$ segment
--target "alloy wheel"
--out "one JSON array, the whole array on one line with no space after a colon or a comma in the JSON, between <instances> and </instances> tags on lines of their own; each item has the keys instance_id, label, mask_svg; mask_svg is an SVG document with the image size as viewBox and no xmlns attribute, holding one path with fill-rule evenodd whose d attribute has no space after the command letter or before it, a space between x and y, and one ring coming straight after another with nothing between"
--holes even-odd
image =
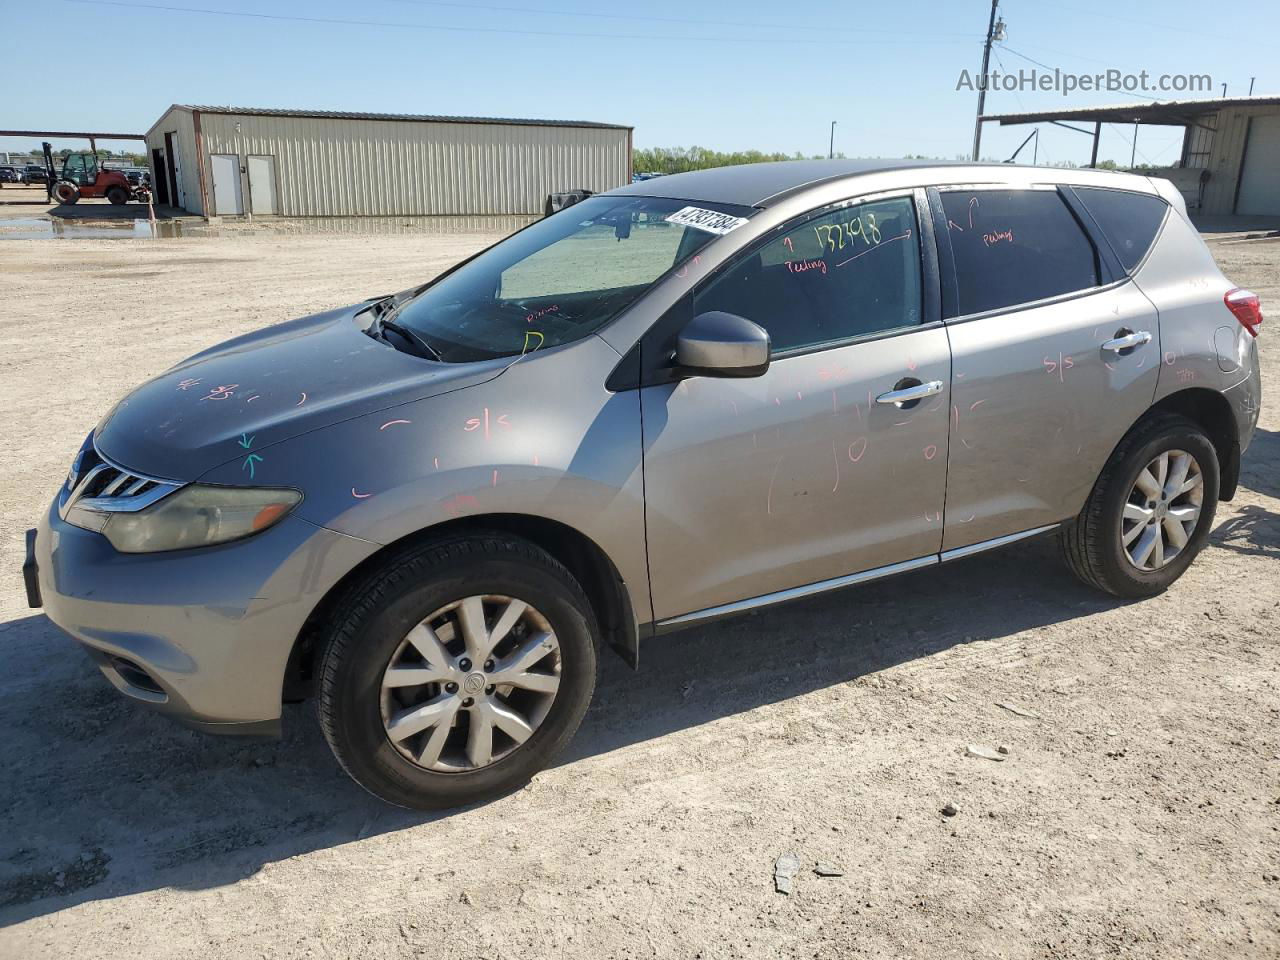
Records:
<instances>
[{"instance_id":1,"label":"alloy wheel","mask_svg":"<svg viewBox=\"0 0 1280 960\"><path fill-rule=\"evenodd\" d=\"M1197 459L1183 450L1169 450L1158 455L1140 471L1124 505L1120 533L1121 545L1130 563L1144 571L1158 570L1177 558L1186 547L1200 518L1204 489L1203 477Z\"/></svg>"},{"instance_id":2,"label":"alloy wheel","mask_svg":"<svg viewBox=\"0 0 1280 960\"><path fill-rule=\"evenodd\" d=\"M476 594L441 607L410 630L391 657L381 683L381 715L388 739L399 753L418 766L437 772L462 773L483 768L502 759L528 740L548 715L560 684L561 658L558 640L545 617L525 601L505 596Z\"/></svg>"}]
</instances>

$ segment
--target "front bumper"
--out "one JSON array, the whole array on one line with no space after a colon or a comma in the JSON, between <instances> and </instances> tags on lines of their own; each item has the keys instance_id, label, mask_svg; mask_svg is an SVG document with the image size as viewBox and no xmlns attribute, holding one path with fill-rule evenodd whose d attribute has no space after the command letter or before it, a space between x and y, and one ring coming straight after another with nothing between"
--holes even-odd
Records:
<instances>
[{"instance_id":1,"label":"front bumper","mask_svg":"<svg viewBox=\"0 0 1280 960\"><path fill-rule=\"evenodd\" d=\"M308 615L336 582L378 546L290 516L259 536L219 546L152 554L119 554L103 536L68 524L57 515L56 500L28 540L28 600L42 605L50 619L84 646L110 682L126 695L193 727L220 733L278 734L285 674L292 647Z\"/></svg>"}]
</instances>

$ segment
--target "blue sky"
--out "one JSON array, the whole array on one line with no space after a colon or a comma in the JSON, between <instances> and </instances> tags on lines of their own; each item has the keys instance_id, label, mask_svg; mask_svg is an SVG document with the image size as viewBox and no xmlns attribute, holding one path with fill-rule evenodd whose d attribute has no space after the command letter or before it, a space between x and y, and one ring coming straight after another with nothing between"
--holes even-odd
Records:
<instances>
[{"instance_id":1,"label":"blue sky","mask_svg":"<svg viewBox=\"0 0 1280 960\"><path fill-rule=\"evenodd\" d=\"M170 102L278 107L600 120L634 125L636 147L702 145L710 148L826 152L830 121L837 121L836 148L851 156L898 156L908 153L953 158L969 150L976 93L954 89L962 68L977 74L989 8L987 0L861 4L838 0L784 3L744 0L615 2L583 0L385 0L289 2L285 0L91 0L0 0L0 72L8 81L0 128L107 129L144 133ZM1001 0L1009 35L992 68L1033 68L1026 58L1073 71L1121 70L1211 74L1214 93L1245 94L1253 75L1256 93L1280 95L1280 3L1255 0L1133 2ZM1140 101L1118 93L996 92L988 95L987 112ZM1040 160L1088 162L1089 138L1050 126L1041 131ZM1138 137L1138 160L1176 162L1181 131L1145 127ZM983 156L1005 159L1032 128L986 126ZM1132 128L1104 127L1101 156L1128 163ZM0 149L25 149L30 141L0 138Z\"/></svg>"}]
</instances>

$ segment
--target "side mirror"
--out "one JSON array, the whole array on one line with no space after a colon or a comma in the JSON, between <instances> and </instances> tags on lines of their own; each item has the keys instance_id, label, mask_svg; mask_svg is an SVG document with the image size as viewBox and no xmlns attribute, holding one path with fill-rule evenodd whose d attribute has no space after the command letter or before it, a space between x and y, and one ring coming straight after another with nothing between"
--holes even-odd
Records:
<instances>
[{"instance_id":1,"label":"side mirror","mask_svg":"<svg viewBox=\"0 0 1280 960\"><path fill-rule=\"evenodd\" d=\"M760 326L740 316L725 312L713 311L698 315L686 325L679 335L674 361L683 371L690 374L720 377L755 377L764 374L769 367L771 346L769 334Z\"/></svg>"}]
</instances>

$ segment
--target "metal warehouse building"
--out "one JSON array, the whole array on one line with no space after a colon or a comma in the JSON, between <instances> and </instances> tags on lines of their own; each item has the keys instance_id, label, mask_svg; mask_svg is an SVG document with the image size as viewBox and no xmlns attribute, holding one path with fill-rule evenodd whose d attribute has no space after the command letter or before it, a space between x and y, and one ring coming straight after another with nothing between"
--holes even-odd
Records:
<instances>
[{"instance_id":1,"label":"metal warehouse building","mask_svg":"<svg viewBox=\"0 0 1280 960\"><path fill-rule=\"evenodd\" d=\"M601 192L631 181L631 127L605 123L240 108L175 104L146 132L156 199L204 216L245 214L293 216L530 215L543 213L548 194L579 189Z\"/></svg>"},{"instance_id":2,"label":"metal warehouse building","mask_svg":"<svg viewBox=\"0 0 1280 960\"><path fill-rule=\"evenodd\" d=\"M1244 97L1155 102L983 116L981 120L1005 125L1049 123L1075 130L1093 137L1092 165L1096 162L1102 123L1184 127L1181 156L1176 166L1156 170L1153 174L1173 181L1186 199L1190 213L1204 215L1280 215L1280 96L1250 96Z\"/></svg>"}]
</instances>

